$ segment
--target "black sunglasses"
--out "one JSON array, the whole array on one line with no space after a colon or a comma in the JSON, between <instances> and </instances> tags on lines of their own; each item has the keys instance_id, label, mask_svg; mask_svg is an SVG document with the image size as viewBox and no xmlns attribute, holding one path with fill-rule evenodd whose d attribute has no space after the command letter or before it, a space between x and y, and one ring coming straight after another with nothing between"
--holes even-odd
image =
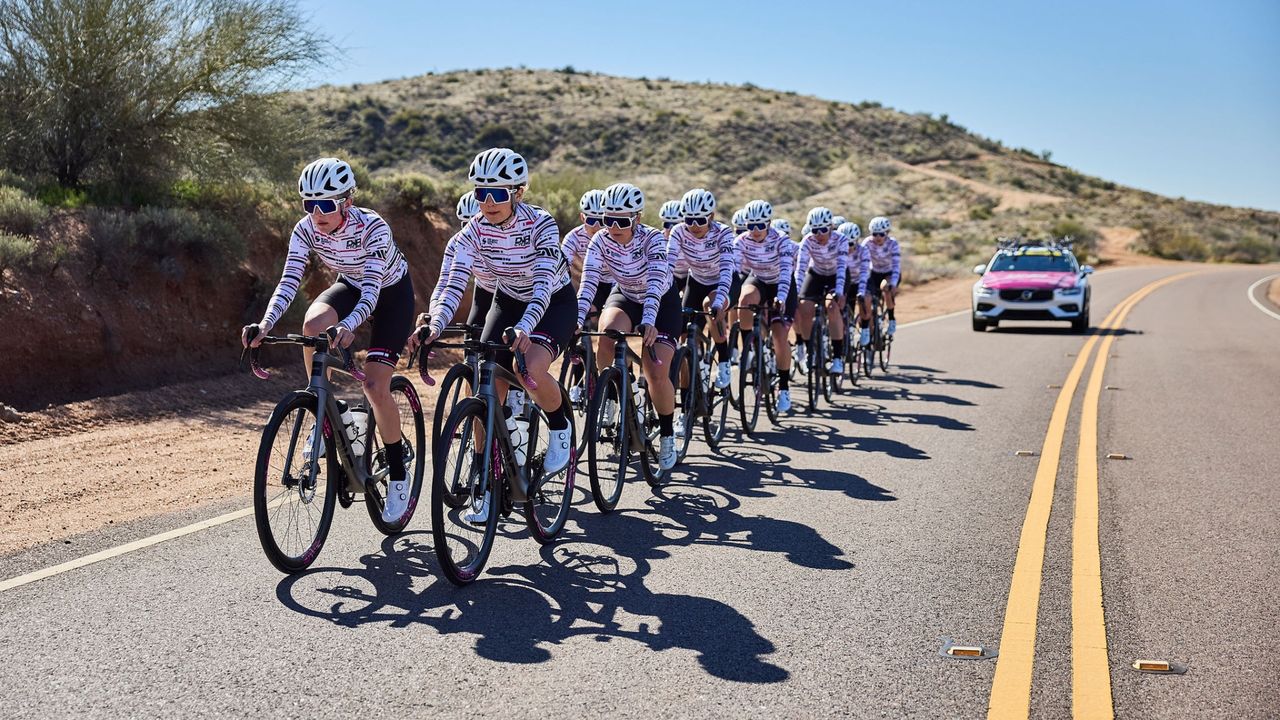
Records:
<instances>
[{"instance_id":1,"label":"black sunglasses","mask_svg":"<svg viewBox=\"0 0 1280 720\"><path fill-rule=\"evenodd\" d=\"M503 187L477 187L473 192L478 203L488 202L499 203L503 203L508 202L511 198L511 193L510 189Z\"/></svg>"},{"instance_id":2,"label":"black sunglasses","mask_svg":"<svg viewBox=\"0 0 1280 720\"><path fill-rule=\"evenodd\" d=\"M619 228L624 229L632 227L633 223L633 218L629 217L620 217L606 216L603 221L607 227Z\"/></svg>"},{"instance_id":3,"label":"black sunglasses","mask_svg":"<svg viewBox=\"0 0 1280 720\"><path fill-rule=\"evenodd\" d=\"M664 229L670 229L680 223L673 221L664 221L663 225Z\"/></svg>"},{"instance_id":4,"label":"black sunglasses","mask_svg":"<svg viewBox=\"0 0 1280 720\"><path fill-rule=\"evenodd\" d=\"M304 200L303 204L305 213L310 214L318 210L321 214L330 214L336 212L339 208L343 199L326 199Z\"/></svg>"},{"instance_id":5,"label":"black sunglasses","mask_svg":"<svg viewBox=\"0 0 1280 720\"><path fill-rule=\"evenodd\" d=\"M585 216L585 220L584 224L593 226L597 225L601 225L603 221L601 217Z\"/></svg>"},{"instance_id":6,"label":"black sunglasses","mask_svg":"<svg viewBox=\"0 0 1280 720\"><path fill-rule=\"evenodd\" d=\"M768 224L764 222L759 222L757 223L747 223L746 227L750 231L757 231L766 229L768 226Z\"/></svg>"},{"instance_id":7,"label":"black sunglasses","mask_svg":"<svg viewBox=\"0 0 1280 720\"><path fill-rule=\"evenodd\" d=\"M708 225L710 221L708 217L694 217L686 216L684 219L685 224L693 226L703 226Z\"/></svg>"},{"instance_id":8,"label":"black sunglasses","mask_svg":"<svg viewBox=\"0 0 1280 720\"><path fill-rule=\"evenodd\" d=\"M817 227L812 227L811 232L815 234L821 234L829 232L830 228L826 226L821 226Z\"/></svg>"},{"instance_id":9,"label":"black sunglasses","mask_svg":"<svg viewBox=\"0 0 1280 720\"><path fill-rule=\"evenodd\" d=\"M878 232L876 233L872 233L873 236L878 237L885 237L888 233Z\"/></svg>"}]
</instances>

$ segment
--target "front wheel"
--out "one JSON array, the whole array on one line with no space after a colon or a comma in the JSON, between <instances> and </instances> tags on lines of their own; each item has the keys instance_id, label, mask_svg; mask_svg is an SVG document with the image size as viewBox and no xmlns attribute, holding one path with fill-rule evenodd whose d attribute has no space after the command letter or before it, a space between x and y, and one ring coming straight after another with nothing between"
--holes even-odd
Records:
<instances>
[{"instance_id":1,"label":"front wheel","mask_svg":"<svg viewBox=\"0 0 1280 720\"><path fill-rule=\"evenodd\" d=\"M590 427L590 440L588 444L588 467L593 499L598 509L604 513L612 511L620 498L630 458L630 440L627 435L628 423L624 421L619 401L623 398L620 388L620 378L616 369L610 368L600 375L595 396L591 402L593 422Z\"/></svg>"},{"instance_id":2,"label":"front wheel","mask_svg":"<svg viewBox=\"0 0 1280 720\"><path fill-rule=\"evenodd\" d=\"M390 391L399 412L403 462L405 467L405 477L409 484L406 510L398 520L390 523L383 521L382 514L390 481L390 470L380 434L376 431L374 414L370 412L365 441L366 450L363 460L371 481L366 490L366 508L375 527L385 535L393 535L403 531L412 518L422 489L426 458L426 433L424 419L417 393L411 382L403 376L395 375L391 381Z\"/></svg>"},{"instance_id":3,"label":"front wheel","mask_svg":"<svg viewBox=\"0 0 1280 720\"><path fill-rule=\"evenodd\" d=\"M677 462L683 461L687 454L691 442L693 429L698 413L698 405L701 401L698 390L701 382L692 365L692 357L687 347L681 347L676 351L671 364L670 375L675 391L675 406L674 413L675 431L674 438L677 455Z\"/></svg>"},{"instance_id":4,"label":"front wheel","mask_svg":"<svg viewBox=\"0 0 1280 720\"><path fill-rule=\"evenodd\" d=\"M287 396L275 409L262 434L256 465L253 491L255 522L261 546L273 566L285 573L296 573L309 567L322 548L331 524L337 496L338 483L326 470L325 456L333 449L332 429L326 419L321 426L318 420L315 395L305 391L297 391Z\"/></svg>"},{"instance_id":5,"label":"front wheel","mask_svg":"<svg viewBox=\"0 0 1280 720\"><path fill-rule=\"evenodd\" d=\"M572 500L577 461L578 433L576 424L571 425L569 453L569 462L564 468L552 473L546 473L543 467L550 437L545 413L537 406L530 422L527 471L529 482L528 496L525 506L525 516L531 535L538 543L545 544L551 542L564 527ZM568 394L562 389L562 403L569 403ZM570 423L574 423L574 416L569 416Z\"/></svg>"},{"instance_id":6,"label":"front wheel","mask_svg":"<svg viewBox=\"0 0 1280 720\"><path fill-rule=\"evenodd\" d=\"M483 401L476 398L465 398L454 408L445 424L440 450L433 461L433 482L431 500L432 531L435 554L446 578L455 585L468 585L482 572L493 545L502 499L502 464L494 441L479 441L480 434L470 429L485 426L487 408ZM452 504L455 497L463 499L459 505Z\"/></svg>"},{"instance_id":7,"label":"front wheel","mask_svg":"<svg viewBox=\"0 0 1280 720\"><path fill-rule=\"evenodd\" d=\"M740 357L738 377L738 390L739 412L744 434L749 435L755 430L758 420L761 403L761 384L763 361L761 350L760 333L753 333L749 344L743 351Z\"/></svg>"}]
</instances>

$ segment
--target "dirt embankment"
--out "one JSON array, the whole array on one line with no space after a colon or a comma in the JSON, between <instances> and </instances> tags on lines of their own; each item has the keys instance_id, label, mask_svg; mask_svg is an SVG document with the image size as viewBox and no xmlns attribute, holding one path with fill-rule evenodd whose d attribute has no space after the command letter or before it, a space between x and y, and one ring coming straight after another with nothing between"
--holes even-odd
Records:
<instances>
[{"instance_id":1,"label":"dirt embankment","mask_svg":"<svg viewBox=\"0 0 1280 720\"><path fill-rule=\"evenodd\" d=\"M0 336L10 339L0 391L0 403L25 412L50 405L232 372L237 368L239 327L259 318L277 281L288 241L263 225L246 233L250 249L245 262L212 271L205 257L179 254L157 262L127 255L91 237L82 213L66 212L55 219L40 238L42 252L56 245L66 249L66 258L53 271L10 271L0 292ZM420 305L424 306L436 279L444 243L450 231L442 216L390 209L383 213L395 231L396 241L409 260ZM326 268L311 268L302 291L312 298L333 280Z\"/></svg>"}]
</instances>

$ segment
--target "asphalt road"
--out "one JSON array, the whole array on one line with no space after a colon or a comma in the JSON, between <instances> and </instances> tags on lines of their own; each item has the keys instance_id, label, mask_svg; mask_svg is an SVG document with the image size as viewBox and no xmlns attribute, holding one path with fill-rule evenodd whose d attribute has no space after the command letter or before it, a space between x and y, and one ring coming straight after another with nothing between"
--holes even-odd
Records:
<instances>
[{"instance_id":1,"label":"asphalt road","mask_svg":"<svg viewBox=\"0 0 1280 720\"><path fill-rule=\"evenodd\" d=\"M583 493L561 543L539 548L514 522L499 540L484 577L460 590L439 576L424 510L406 535L385 540L372 529L361 507L342 512L313 571L284 578L265 561L247 517L0 593L3 717L340 717L373 712L383 716L868 717L986 718L998 660L953 660L939 655L945 638L998 650L1038 456L1015 456L1018 449L1040 453L1053 405L1085 339L1062 328L1024 324L978 335L963 314L900 329L891 375L876 378L813 417L795 413L777 429L746 441L734 438L714 457L699 442L671 484L654 493L641 483L627 487L617 513L602 517ZM1099 461L1099 543L1112 701L1117 718L1263 718L1280 716L1280 592L1280 437L1280 322L1250 304L1244 289L1276 269L1204 267L1139 301L1113 336L1099 408L1098 450L1133 458ZM1073 508L1083 380L1069 417L1047 531L1029 706L1032 718L1072 717ZM1 579L247 504L242 502L108 530L0 560ZM1136 289L1189 268L1162 266L1108 271L1094 276L1093 324ZM1184 675L1142 675L1128 666L1136 658L1163 658L1187 665Z\"/></svg>"}]
</instances>

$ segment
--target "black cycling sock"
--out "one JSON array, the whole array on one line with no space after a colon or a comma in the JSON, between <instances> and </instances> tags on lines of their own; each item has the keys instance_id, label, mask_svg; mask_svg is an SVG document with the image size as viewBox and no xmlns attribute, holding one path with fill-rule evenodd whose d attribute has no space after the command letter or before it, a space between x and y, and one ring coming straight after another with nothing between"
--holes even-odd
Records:
<instances>
[{"instance_id":1,"label":"black cycling sock","mask_svg":"<svg viewBox=\"0 0 1280 720\"><path fill-rule=\"evenodd\" d=\"M673 423L674 413L669 414L658 414L660 436L669 437L674 434Z\"/></svg>"},{"instance_id":2,"label":"black cycling sock","mask_svg":"<svg viewBox=\"0 0 1280 720\"><path fill-rule=\"evenodd\" d=\"M808 343L807 339L801 335L801 334L797 329L796 333L797 345L802 344L807 347Z\"/></svg>"},{"instance_id":3,"label":"black cycling sock","mask_svg":"<svg viewBox=\"0 0 1280 720\"><path fill-rule=\"evenodd\" d=\"M405 478L405 470L403 458L403 441L398 441L394 443L389 443L384 446L386 461L388 464L390 472L390 478L392 482L402 482Z\"/></svg>"},{"instance_id":4,"label":"black cycling sock","mask_svg":"<svg viewBox=\"0 0 1280 720\"><path fill-rule=\"evenodd\" d=\"M743 350L745 350L751 347L754 340L754 331L750 329L741 332Z\"/></svg>"},{"instance_id":5,"label":"black cycling sock","mask_svg":"<svg viewBox=\"0 0 1280 720\"><path fill-rule=\"evenodd\" d=\"M840 357L844 351L844 338L838 340L834 339L831 341L832 347L833 352L836 357Z\"/></svg>"},{"instance_id":6,"label":"black cycling sock","mask_svg":"<svg viewBox=\"0 0 1280 720\"><path fill-rule=\"evenodd\" d=\"M730 357L730 350L727 341L725 342L720 342L715 344L715 349L717 357L720 362L727 362Z\"/></svg>"},{"instance_id":7,"label":"black cycling sock","mask_svg":"<svg viewBox=\"0 0 1280 720\"><path fill-rule=\"evenodd\" d=\"M888 318L891 320L895 320L895 309L891 308L887 310L887 312Z\"/></svg>"},{"instance_id":8,"label":"black cycling sock","mask_svg":"<svg viewBox=\"0 0 1280 720\"><path fill-rule=\"evenodd\" d=\"M565 408L564 403L561 403L561 407L554 411L547 413L548 427L553 430L563 430L569 428L569 423Z\"/></svg>"},{"instance_id":9,"label":"black cycling sock","mask_svg":"<svg viewBox=\"0 0 1280 720\"><path fill-rule=\"evenodd\" d=\"M778 367L778 377L780 390L789 390L789 384L790 368L784 368Z\"/></svg>"}]
</instances>

